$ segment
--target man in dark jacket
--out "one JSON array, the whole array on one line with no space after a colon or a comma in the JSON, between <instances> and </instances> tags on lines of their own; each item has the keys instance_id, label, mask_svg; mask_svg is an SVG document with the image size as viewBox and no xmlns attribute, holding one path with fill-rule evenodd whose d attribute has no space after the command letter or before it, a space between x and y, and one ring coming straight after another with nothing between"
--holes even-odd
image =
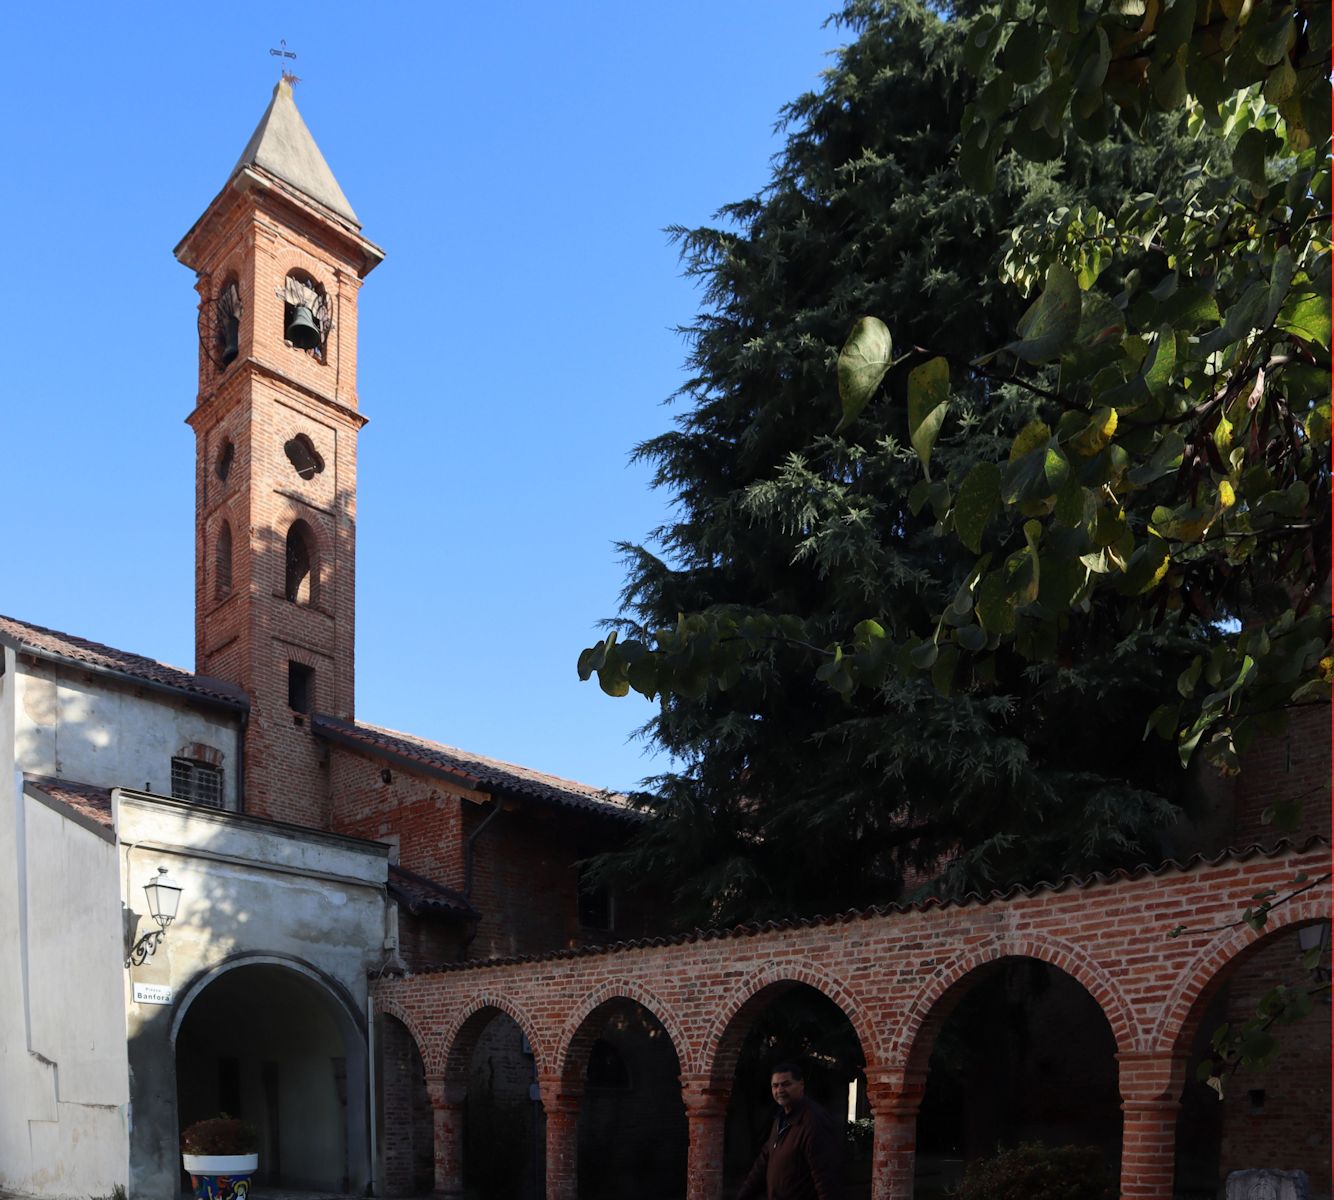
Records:
<instances>
[{"instance_id":1,"label":"man in dark jacket","mask_svg":"<svg viewBox=\"0 0 1334 1200\"><path fill-rule=\"evenodd\" d=\"M802 1070L794 1064L781 1062L771 1070L771 1092L780 1111L755 1163L738 1192L737 1200L840 1200L842 1194L839 1179L842 1154L842 1141L832 1121L818 1106L805 1098Z\"/></svg>"}]
</instances>

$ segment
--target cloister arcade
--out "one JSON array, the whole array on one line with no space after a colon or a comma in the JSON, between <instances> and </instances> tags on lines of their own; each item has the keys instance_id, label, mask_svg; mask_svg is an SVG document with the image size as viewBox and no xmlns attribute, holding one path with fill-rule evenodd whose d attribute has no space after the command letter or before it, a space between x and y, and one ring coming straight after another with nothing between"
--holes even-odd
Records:
<instances>
[{"instance_id":1,"label":"cloister arcade","mask_svg":"<svg viewBox=\"0 0 1334 1200\"><path fill-rule=\"evenodd\" d=\"M1258 932L1237 919L1253 894L1271 888L1281 895L1328 871L1328 845L1317 840L1305 846L1046 886L958 904L887 909L554 953L540 958L464 963L379 981L373 991L379 1020L410 1039L429 1103L435 1196L464 1196L466 1104L478 1086L474 1058L490 1027L512 1023L531 1083L533 1129L541 1133L529 1194L560 1200L618 1194L583 1158L610 1142L590 1137L593 1124L621 1121L617 1142L633 1136L629 1098L615 1099L620 1060L633 1057L635 1074L652 1074L650 1109L639 1114L654 1136L631 1149L635 1156L658 1154L660 1191L640 1194L720 1200L737 1115L727 1115L747 1038L776 999L810 989L846 1018L845 1049L829 1055L831 1078L842 1079L848 1117L866 1114L872 1124L866 1178L856 1190L877 1200L906 1200L913 1195L918 1131L933 1050L945 1025L982 987L1022 960L1075 1001L1097 1079L1087 1121L1105 1137L1108 1162L1118 1163L1123 1200L1166 1200L1174 1194L1180 1102L1201 1024L1227 978L1259 948L1297 940L1292 931L1330 919L1327 880L1277 907ZM1325 1035L1300 1032L1315 1055L1328 1055ZM1053 1052L1056 1075L1083 1069Z\"/></svg>"}]
</instances>

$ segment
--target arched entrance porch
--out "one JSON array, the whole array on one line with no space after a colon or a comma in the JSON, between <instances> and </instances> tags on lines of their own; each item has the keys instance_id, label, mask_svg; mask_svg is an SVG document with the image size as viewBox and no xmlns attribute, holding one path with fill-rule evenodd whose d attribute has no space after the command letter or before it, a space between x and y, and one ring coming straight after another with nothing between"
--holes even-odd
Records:
<instances>
[{"instance_id":1,"label":"arched entrance porch","mask_svg":"<svg viewBox=\"0 0 1334 1200\"><path fill-rule=\"evenodd\" d=\"M243 958L221 964L199 977L185 990L173 1016L171 1035L177 1132L192 1121L224 1111L253 1123L260 1138L259 1183L286 1189L360 1193L369 1180L366 1037L364 1024L341 987L318 970L299 961L267 956Z\"/></svg>"}]
</instances>

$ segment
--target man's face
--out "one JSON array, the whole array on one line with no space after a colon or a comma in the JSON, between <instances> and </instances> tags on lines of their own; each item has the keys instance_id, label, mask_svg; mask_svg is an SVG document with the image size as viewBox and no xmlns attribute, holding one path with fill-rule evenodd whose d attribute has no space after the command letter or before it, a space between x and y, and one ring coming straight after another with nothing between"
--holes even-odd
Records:
<instances>
[{"instance_id":1,"label":"man's face","mask_svg":"<svg viewBox=\"0 0 1334 1200\"><path fill-rule=\"evenodd\" d=\"M793 1106L803 1098L804 1092L804 1082L794 1078L790 1072L781 1072L771 1075L771 1093L775 1102L786 1112L790 1112Z\"/></svg>"}]
</instances>

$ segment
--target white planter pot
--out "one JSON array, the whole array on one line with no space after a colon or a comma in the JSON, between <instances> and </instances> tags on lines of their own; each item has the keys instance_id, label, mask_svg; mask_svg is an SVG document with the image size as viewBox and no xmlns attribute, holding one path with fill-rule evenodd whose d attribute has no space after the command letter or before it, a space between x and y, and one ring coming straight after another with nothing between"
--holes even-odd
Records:
<instances>
[{"instance_id":1,"label":"white planter pot","mask_svg":"<svg viewBox=\"0 0 1334 1200\"><path fill-rule=\"evenodd\" d=\"M191 1175L231 1176L252 1173L258 1168L258 1153L243 1155L194 1155L186 1153L182 1155L184 1168Z\"/></svg>"}]
</instances>

